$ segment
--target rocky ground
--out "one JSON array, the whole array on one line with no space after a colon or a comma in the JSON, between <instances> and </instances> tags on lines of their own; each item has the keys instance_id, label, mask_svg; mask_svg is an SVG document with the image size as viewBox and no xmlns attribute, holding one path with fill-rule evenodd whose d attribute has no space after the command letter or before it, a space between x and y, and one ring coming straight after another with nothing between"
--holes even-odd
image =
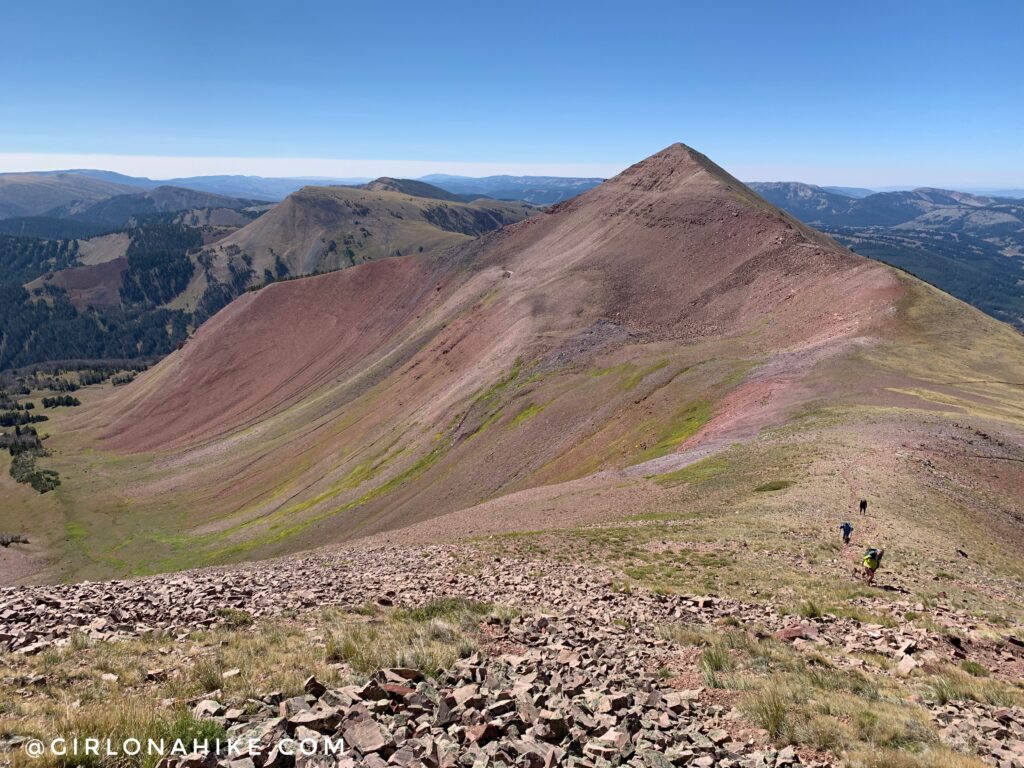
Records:
<instances>
[{"instance_id":1,"label":"rocky ground","mask_svg":"<svg viewBox=\"0 0 1024 768\"><path fill-rule=\"evenodd\" d=\"M265 697L254 714L226 710L218 701L199 702L197 712L222 720L231 735L260 742L254 753L231 763L232 768L250 768L261 759L264 767L280 764L273 749L285 739L322 741L323 737L340 733L366 766L405 765L451 766L522 765L537 768L558 765L597 765L605 761L657 768L671 765L756 767L795 765L801 762L793 748L773 749L753 729L743 726L734 710L700 701L700 689L673 691L654 672L670 655L666 644L645 642L626 630L603 626L595 617L577 616L555 619L542 616L501 625L494 639L514 646L516 651L488 657L476 655L462 661L437 681L424 681L418 670L384 669L364 685L328 690L313 679L306 682L307 695L280 701L278 695Z\"/></svg>"},{"instance_id":2,"label":"rocky ground","mask_svg":"<svg viewBox=\"0 0 1024 768\"><path fill-rule=\"evenodd\" d=\"M943 726L941 733L945 740L966 752L976 752L986 755L990 763L1000 766L1015 766L1023 764L1022 749L1024 742L1024 708L992 706L970 702L955 702L937 709L934 716Z\"/></svg>"},{"instance_id":3,"label":"rocky ground","mask_svg":"<svg viewBox=\"0 0 1024 768\"><path fill-rule=\"evenodd\" d=\"M77 632L103 642L156 633L178 641L228 622L232 608L258 619L321 606L414 606L449 596L522 608L519 618L490 620L484 654L465 659L437 678L425 679L417 669L382 670L364 685L329 689L311 678L304 696L286 699L272 692L249 702L209 698L195 703L195 714L222 722L230 734L256 738L260 746L246 755L190 757L183 765L219 762L237 768L283 768L289 761L278 747L284 738L301 740L341 734L353 750L338 764L455 766L512 765L530 766L627 764L639 766L764 766L831 763L824 754L776 747L729 702L684 675L672 679L664 672L678 666L681 649L664 634L665 626L740 627L762 637L773 636L798 653L815 654L839 670L863 667L865 655L887 660L871 673L907 679L932 665L969 659L1010 680L1024 675L1024 644L1014 636L994 639L966 615L939 607L885 603L893 616L927 613L937 631L894 620L887 626L827 615L808 618L782 614L772 608L713 597L668 595L616 589L610 572L586 571L568 563L476 557L468 548L438 546L326 552L229 568L204 570L136 580L0 589L0 649L30 656L67 643ZM1024 766L1021 709L950 702L941 706L930 705L944 742L1000 766ZM335 764L322 755L298 759L311 766Z\"/></svg>"}]
</instances>

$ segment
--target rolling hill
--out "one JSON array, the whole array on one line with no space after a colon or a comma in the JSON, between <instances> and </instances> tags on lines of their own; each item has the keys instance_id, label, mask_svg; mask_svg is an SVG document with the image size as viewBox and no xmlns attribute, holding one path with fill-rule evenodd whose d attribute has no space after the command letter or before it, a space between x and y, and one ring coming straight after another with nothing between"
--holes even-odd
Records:
<instances>
[{"instance_id":1,"label":"rolling hill","mask_svg":"<svg viewBox=\"0 0 1024 768\"><path fill-rule=\"evenodd\" d=\"M0 219L39 216L53 209L78 201L95 202L117 195L136 192L132 186L74 173L33 174L27 173L0 174Z\"/></svg>"},{"instance_id":2,"label":"rolling hill","mask_svg":"<svg viewBox=\"0 0 1024 768\"><path fill-rule=\"evenodd\" d=\"M470 202L464 196L449 192L439 187L420 181L409 179L396 179L388 177L382 177L359 187L372 191L390 191L420 197L457 202Z\"/></svg>"},{"instance_id":3,"label":"rolling hill","mask_svg":"<svg viewBox=\"0 0 1024 768\"><path fill-rule=\"evenodd\" d=\"M675 144L571 201L473 240L421 253L417 247L431 202L341 188L307 189L234 236L237 245L261 232L263 247L296 266L317 264L338 213L383 227L365 240L390 242L371 259L331 274L277 283L240 297L200 328L191 341L123 389L94 391L81 408L51 420L48 463L64 478L57 494L18 496L53 555L46 566L50 578L140 572L262 557L360 537L431 539L549 528L602 515L632 515L638 526L663 514L702 515L700 525L745 527L741 538L802 539L801 527L831 522L862 492L878 498L888 525L875 536L914 552L961 541L984 542L986 564L1007 574L1022 539L1014 511L1024 488L1024 420L1019 382L1024 381L1024 339L1014 331L905 274L852 253L770 205L701 154ZM476 215L450 204L449 217L461 223ZM587 547L585 530L564 539Z\"/></svg>"},{"instance_id":4,"label":"rolling hill","mask_svg":"<svg viewBox=\"0 0 1024 768\"><path fill-rule=\"evenodd\" d=\"M240 210L265 204L266 201L245 200L172 186L162 186L149 190L118 195L94 202L77 201L47 212L48 216L90 223L114 229L123 228L136 218L162 213L175 213L194 210Z\"/></svg>"},{"instance_id":5,"label":"rolling hill","mask_svg":"<svg viewBox=\"0 0 1024 768\"><path fill-rule=\"evenodd\" d=\"M451 199L444 191L416 181L382 179L362 187L307 187L293 194L257 220L201 252L198 257L202 268L188 294L198 298L212 282L245 287L285 276L300 276L340 269L376 259L404 254L431 252L471 240L480 235L533 214L537 210L528 204L485 200L470 203Z\"/></svg>"}]
</instances>

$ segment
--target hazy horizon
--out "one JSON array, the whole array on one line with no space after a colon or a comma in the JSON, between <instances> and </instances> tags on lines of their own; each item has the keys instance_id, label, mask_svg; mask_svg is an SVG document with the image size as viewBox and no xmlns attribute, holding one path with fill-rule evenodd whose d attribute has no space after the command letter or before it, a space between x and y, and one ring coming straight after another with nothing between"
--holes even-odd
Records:
<instances>
[{"instance_id":1,"label":"hazy horizon","mask_svg":"<svg viewBox=\"0 0 1024 768\"><path fill-rule=\"evenodd\" d=\"M16 154L0 153L0 174L63 171L106 171L155 180L224 175L359 182L383 176L418 178L436 174L476 177L503 175L610 178L628 166L597 165L519 164L376 160L293 158L243 158L131 156L108 155ZM755 177L735 168L726 168L729 172L748 183L763 182L799 182L824 187L845 187L869 189L878 192L896 191L927 187L973 192L1024 192L1024 181L999 185L989 184L957 184L932 181L919 183L881 184L816 177L811 171L804 177ZM758 166L754 171L764 174L767 169Z\"/></svg>"}]
</instances>

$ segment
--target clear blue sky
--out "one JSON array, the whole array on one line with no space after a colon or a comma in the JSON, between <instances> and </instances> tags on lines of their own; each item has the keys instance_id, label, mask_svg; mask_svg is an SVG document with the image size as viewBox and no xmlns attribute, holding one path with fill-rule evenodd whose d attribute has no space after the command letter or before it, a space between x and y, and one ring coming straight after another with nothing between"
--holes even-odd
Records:
<instances>
[{"instance_id":1,"label":"clear blue sky","mask_svg":"<svg viewBox=\"0 0 1024 768\"><path fill-rule=\"evenodd\" d=\"M251 172L309 172L308 162L261 162L262 157L428 161L409 170L502 169L617 170L678 139L696 147L747 180L799 179L822 183L873 185L1024 186L1024 1L720 2L358 2L77 2L5 4L0 52L0 171L47 159L19 155L130 155L119 170L163 169L152 156L190 157L183 172L217 171L219 157L251 157Z\"/></svg>"}]
</instances>

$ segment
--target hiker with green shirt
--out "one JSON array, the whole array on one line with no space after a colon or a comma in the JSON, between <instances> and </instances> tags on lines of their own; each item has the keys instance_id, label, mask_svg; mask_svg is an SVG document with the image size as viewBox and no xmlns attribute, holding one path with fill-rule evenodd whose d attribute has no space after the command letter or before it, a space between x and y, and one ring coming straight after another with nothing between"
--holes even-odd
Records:
<instances>
[{"instance_id":1,"label":"hiker with green shirt","mask_svg":"<svg viewBox=\"0 0 1024 768\"><path fill-rule=\"evenodd\" d=\"M864 554L862 563L864 580L869 584L873 584L876 573L880 566L885 550L877 548L868 548Z\"/></svg>"}]
</instances>

